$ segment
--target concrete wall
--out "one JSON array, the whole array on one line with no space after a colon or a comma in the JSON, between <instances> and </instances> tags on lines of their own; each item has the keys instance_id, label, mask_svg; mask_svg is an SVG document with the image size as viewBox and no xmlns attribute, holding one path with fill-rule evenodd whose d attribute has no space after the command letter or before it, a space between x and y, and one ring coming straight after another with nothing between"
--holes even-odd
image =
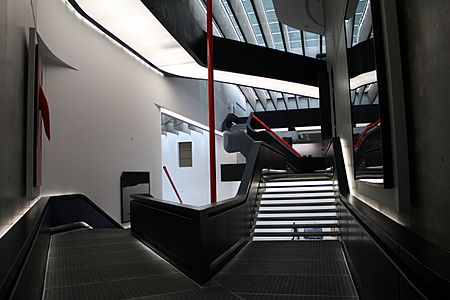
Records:
<instances>
[{"instance_id":1,"label":"concrete wall","mask_svg":"<svg viewBox=\"0 0 450 300\"><path fill-rule=\"evenodd\" d=\"M206 81L201 81L163 77L149 69L103 35L83 22L60 0L41 0L38 7L38 30L46 43L55 55L79 71L53 66L47 66L44 76L44 88L49 102L51 114L52 140L44 144L44 171L43 192L48 194L76 192L85 194L117 220L120 220L119 179L123 170L134 171L146 170L151 172L151 191L157 198L162 196L162 177L161 130L159 105L203 124L207 124ZM233 105L232 100L238 96L229 93L227 85L217 85L216 127L220 124Z\"/></svg>"},{"instance_id":2,"label":"concrete wall","mask_svg":"<svg viewBox=\"0 0 450 300\"><path fill-rule=\"evenodd\" d=\"M406 105L412 180L413 191L410 224L412 230L450 250L450 154L450 117L450 108L448 87L450 76L450 41L449 37L450 25L450 1L441 1L398 0L398 11Z\"/></svg>"},{"instance_id":3,"label":"concrete wall","mask_svg":"<svg viewBox=\"0 0 450 300\"><path fill-rule=\"evenodd\" d=\"M28 204L30 199L25 199L25 155L26 151L25 136L25 108L27 93L27 72L28 38L29 27L35 27L33 5L37 1L23 0L0 0L0 237Z\"/></svg>"},{"instance_id":4,"label":"concrete wall","mask_svg":"<svg viewBox=\"0 0 450 300\"><path fill-rule=\"evenodd\" d=\"M397 48L386 41L385 45L388 79L389 107L392 116L394 111L396 116L391 122L392 144L394 187L386 189L354 180L351 114L351 109L349 91L349 83L347 65L346 43L344 19L347 0L325 2L327 46L327 58L333 89L332 101L334 101L335 134L341 138L347 175L351 193L366 203L393 219L403 224L408 223L409 200L408 161L406 156L402 154L405 152L397 149L406 149L406 139L402 139L406 134L404 115L399 112L403 106L403 95L397 95L396 91L401 90L401 75L399 87L397 83L399 79L392 75L391 67L395 69L392 61L395 53L399 52ZM385 16L388 20L392 22L392 16ZM387 32L392 35L396 33Z\"/></svg>"},{"instance_id":5,"label":"concrete wall","mask_svg":"<svg viewBox=\"0 0 450 300\"><path fill-rule=\"evenodd\" d=\"M447 1L436 1L428 3L421 1L396 1L381 0L386 61L386 67L392 141L392 149L394 188L385 189L354 181L353 166L351 128L351 114L343 17L347 0L325 2L327 37L327 57L329 69L332 73L332 78L334 89L333 96L335 103L336 135L342 138L345 163L352 194L396 221L422 236L446 248L450 248L450 220L447 215L450 210L450 175L448 154L450 150L448 135L450 109L446 88L449 77L449 43L448 36L450 5Z\"/></svg>"}]
</instances>

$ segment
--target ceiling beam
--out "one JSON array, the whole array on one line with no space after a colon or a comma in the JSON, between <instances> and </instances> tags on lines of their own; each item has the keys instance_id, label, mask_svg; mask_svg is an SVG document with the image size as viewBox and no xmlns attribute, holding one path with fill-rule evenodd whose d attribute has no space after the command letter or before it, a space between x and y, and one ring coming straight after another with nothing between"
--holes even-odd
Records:
<instances>
[{"instance_id":1,"label":"ceiling beam","mask_svg":"<svg viewBox=\"0 0 450 300\"><path fill-rule=\"evenodd\" d=\"M266 111L268 110L267 101L267 100L264 94L260 89L255 88L253 89L257 97L259 102L262 106L265 112Z\"/></svg>"},{"instance_id":2,"label":"ceiling beam","mask_svg":"<svg viewBox=\"0 0 450 300\"><path fill-rule=\"evenodd\" d=\"M257 13L255 5L255 0L250 0L251 5L252 3L253 10L255 14L257 21L258 24L261 31L265 46L268 47L268 41L262 29L262 25L261 20L258 13Z\"/></svg>"},{"instance_id":3,"label":"ceiling beam","mask_svg":"<svg viewBox=\"0 0 450 300\"><path fill-rule=\"evenodd\" d=\"M261 103L265 109L266 111L275 110L276 110L276 108L274 104L268 101L271 100L269 96L269 100L268 100L264 91L264 90L256 88L254 89Z\"/></svg>"},{"instance_id":4,"label":"ceiling beam","mask_svg":"<svg viewBox=\"0 0 450 300\"><path fill-rule=\"evenodd\" d=\"M305 40L305 35L302 29L300 32L301 33L300 37L301 39L302 51L302 55L304 56L306 55Z\"/></svg>"},{"instance_id":5,"label":"ceiling beam","mask_svg":"<svg viewBox=\"0 0 450 300\"><path fill-rule=\"evenodd\" d=\"M191 130L188 128L188 124L184 122L179 120L176 120L175 119L173 127L175 131L176 130L180 132L183 132L190 135L191 134Z\"/></svg>"},{"instance_id":6,"label":"ceiling beam","mask_svg":"<svg viewBox=\"0 0 450 300\"><path fill-rule=\"evenodd\" d=\"M287 107L285 108L278 104L280 102L284 102L281 100L279 102L278 96L277 98L277 93L273 91L268 91L269 94L272 102L277 110L283 110L287 109Z\"/></svg>"},{"instance_id":7,"label":"ceiling beam","mask_svg":"<svg viewBox=\"0 0 450 300\"><path fill-rule=\"evenodd\" d=\"M283 33L282 24L279 22L278 22L280 30L282 40L283 44L283 46L286 52L287 52L287 43L289 43L289 40L286 40L284 35Z\"/></svg>"},{"instance_id":8,"label":"ceiling beam","mask_svg":"<svg viewBox=\"0 0 450 300\"><path fill-rule=\"evenodd\" d=\"M263 34L263 37L266 43L267 47L274 49L275 47L274 41L265 10L265 8L262 2L262 0L254 0L252 1L256 16L259 24Z\"/></svg>"},{"instance_id":9,"label":"ceiling beam","mask_svg":"<svg viewBox=\"0 0 450 300\"><path fill-rule=\"evenodd\" d=\"M254 33L250 23L246 12L241 0L227 0L231 7L233 11L233 13L238 23L242 30L242 32L247 42L251 44L258 45L255 34ZM220 0L218 1L222 1L224 0Z\"/></svg>"},{"instance_id":10,"label":"ceiling beam","mask_svg":"<svg viewBox=\"0 0 450 300\"><path fill-rule=\"evenodd\" d=\"M217 1L213 1L213 11L216 18L219 26L224 33L226 38L230 38L240 42L241 40L239 35L239 31L243 36L244 42L246 42L245 37L242 32L242 29L236 19L237 29L235 26L231 18L235 18L235 14L231 6L228 1L224 0L219 0ZM230 16L224 3L228 3L229 8L232 16Z\"/></svg>"},{"instance_id":11,"label":"ceiling beam","mask_svg":"<svg viewBox=\"0 0 450 300\"><path fill-rule=\"evenodd\" d=\"M285 42L285 48L286 52L292 52L291 44L289 35L289 31L287 25L281 24L280 22L281 26L281 28L284 44Z\"/></svg>"},{"instance_id":12,"label":"ceiling beam","mask_svg":"<svg viewBox=\"0 0 450 300\"><path fill-rule=\"evenodd\" d=\"M291 97L287 96L289 95L283 94L283 96L285 99L285 100L287 103L288 108L293 110L298 109L298 107L297 103L296 98L295 96Z\"/></svg>"},{"instance_id":13,"label":"ceiling beam","mask_svg":"<svg viewBox=\"0 0 450 300\"><path fill-rule=\"evenodd\" d=\"M286 108L286 110L289 110L287 98L288 98L286 94L285 93L281 93L282 97L282 99Z\"/></svg>"},{"instance_id":14,"label":"ceiling beam","mask_svg":"<svg viewBox=\"0 0 450 300\"><path fill-rule=\"evenodd\" d=\"M374 84L371 84L370 88L367 89L369 103L372 104L374 103L378 95L378 84L376 83L372 83Z\"/></svg>"},{"instance_id":15,"label":"ceiling beam","mask_svg":"<svg viewBox=\"0 0 450 300\"><path fill-rule=\"evenodd\" d=\"M252 110L256 112L257 110L257 96L254 92L252 88L243 86L239 86L240 89L244 95L247 100L248 103L252 109Z\"/></svg>"},{"instance_id":16,"label":"ceiling beam","mask_svg":"<svg viewBox=\"0 0 450 300\"><path fill-rule=\"evenodd\" d=\"M202 134L203 133L203 129L200 128L194 125L188 124L188 129Z\"/></svg>"}]
</instances>

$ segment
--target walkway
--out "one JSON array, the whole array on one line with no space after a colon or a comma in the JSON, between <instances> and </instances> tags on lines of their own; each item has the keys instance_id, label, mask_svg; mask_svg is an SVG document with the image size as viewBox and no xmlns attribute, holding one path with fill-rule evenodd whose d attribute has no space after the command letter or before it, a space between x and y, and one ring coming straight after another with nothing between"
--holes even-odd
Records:
<instances>
[{"instance_id":1,"label":"walkway","mask_svg":"<svg viewBox=\"0 0 450 300\"><path fill-rule=\"evenodd\" d=\"M96 299L314 299L354 299L355 295L339 243L335 241L279 242L252 242L225 268L208 283L202 287L198 285L131 236L129 230L105 229L94 229L53 235L50 248L44 295L45 300Z\"/></svg>"}]
</instances>

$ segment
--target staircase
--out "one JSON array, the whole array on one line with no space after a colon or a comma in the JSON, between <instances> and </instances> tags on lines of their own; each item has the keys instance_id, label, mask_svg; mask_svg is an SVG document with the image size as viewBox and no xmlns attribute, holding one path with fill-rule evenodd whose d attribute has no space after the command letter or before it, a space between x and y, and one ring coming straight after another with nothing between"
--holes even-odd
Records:
<instances>
[{"instance_id":1,"label":"staircase","mask_svg":"<svg viewBox=\"0 0 450 300\"><path fill-rule=\"evenodd\" d=\"M295 241L320 240L325 240L336 239L339 234L338 229L338 221L336 203L336 195L333 186L333 181L326 173L302 174L294 174L290 172L270 171L263 172L263 182L260 195L261 199L257 209L256 220L252 237L254 241L295 240Z\"/></svg>"}]
</instances>

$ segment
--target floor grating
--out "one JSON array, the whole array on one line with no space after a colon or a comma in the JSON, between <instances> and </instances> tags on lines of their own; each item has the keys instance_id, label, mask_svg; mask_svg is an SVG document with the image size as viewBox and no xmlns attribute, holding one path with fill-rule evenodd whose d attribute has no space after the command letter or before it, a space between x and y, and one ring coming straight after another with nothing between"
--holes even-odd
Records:
<instances>
[{"instance_id":1,"label":"floor grating","mask_svg":"<svg viewBox=\"0 0 450 300\"><path fill-rule=\"evenodd\" d=\"M44 300L101 299L272 299L357 299L340 246L338 241L278 242L252 242L240 253L218 274L209 282L202 286L198 285L132 237L129 230L95 230L76 231L56 235L52 237L48 263L44 296Z\"/></svg>"}]
</instances>

